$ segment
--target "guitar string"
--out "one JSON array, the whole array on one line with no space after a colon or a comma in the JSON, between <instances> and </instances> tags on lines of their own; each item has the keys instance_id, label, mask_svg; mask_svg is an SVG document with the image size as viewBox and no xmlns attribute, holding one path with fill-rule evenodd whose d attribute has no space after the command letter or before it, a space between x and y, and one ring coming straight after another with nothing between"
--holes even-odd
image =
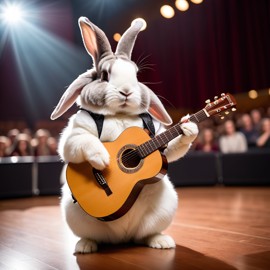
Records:
<instances>
[{"instance_id":1,"label":"guitar string","mask_svg":"<svg viewBox=\"0 0 270 270\"><path fill-rule=\"evenodd\" d=\"M165 132L171 133L167 135L170 135L174 137L180 135L176 126L173 126L173 127L169 129L163 133L159 135L150 141L148 141L137 147L141 147L141 149L142 154L146 156L159 149L157 148L156 150L156 142L158 145L160 141L161 142L161 146L160 147L164 144L164 138L167 143L168 137L166 136ZM136 150L131 150L131 151L125 154L123 154L122 158L122 162L127 162L133 159L134 158L138 157L140 158L139 152L140 150L138 149L134 149ZM116 159L119 161L119 158Z\"/></svg>"},{"instance_id":2,"label":"guitar string","mask_svg":"<svg viewBox=\"0 0 270 270\"><path fill-rule=\"evenodd\" d=\"M163 142L163 140L162 136L165 137L165 141L167 138L166 130L165 132L159 135L158 139L156 137L151 141L146 142L139 146L137 147L141 147L142 154L146 156L157 150L151 151L154 149L151 149L154 144L154 148L155 147L155 143L154 141L156 138L158 144L160 142L157 140L162 140L160 141ZM140 158L140 154L139 152L140 150L138 148L133 150L125 154L123 154L122 158L122 162L127 162L135 158ZM197 118L193 115L190 116L190 118L195 117L194 121L198 122L205 117L205 114L203 110L202 110L196 113ZM176 135L180 135L178 132L176 125L171 128L167 130L172 136ZM116 159L119 161L119 158Z\"/></svg>"},{"instance_id":3,"label":"guitar string","mask_svg":"<svg viewBox=\"0 0 270 270\"><path fill-rule=\"evenodd\" d=\"M156 147L156 143L162 142L161 143L161 147L164 143L163 139L165 139L166 142L168 139L166 135L162 133L162 135L161 133L158 139L157 137L150 141L148 141L137 147L141 147L141 150L142 154L146 156L159 149ZM140 157L139 151L141 151L138 148L133 150L125 154L123 154L122 159L123 162L127 162L134 158ZM175 128L171 130L168 130L171 135L180 135ZM119 161L119 157L117 160ZM162 138L163 137L165 138ZM155 149L156 148L158 149Z\"/></svg>"},{"instance_id":4,"label":"guitar string","mask_svg":"<svg viewBox=\"0 0 270 270\"><path fill-rule=\"evenodd\" d=\"M127 153L122 155L122 162L127 163L129 161L133 160L133 159L138 157L139 159L140 157L138 153L137 149L133 150L131 150L131 151ZM119 158L118 156L117 161L119 161L120 157Z\"/></svg>"}]
</instances>

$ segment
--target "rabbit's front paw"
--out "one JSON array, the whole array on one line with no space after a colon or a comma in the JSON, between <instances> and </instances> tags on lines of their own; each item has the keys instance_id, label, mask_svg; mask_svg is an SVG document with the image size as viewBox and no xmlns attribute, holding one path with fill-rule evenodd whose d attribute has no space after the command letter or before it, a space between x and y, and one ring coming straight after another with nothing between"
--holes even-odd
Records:
<instances>
[{"instance_id":1,"label":"rabbit's front paw","mask_svg":"<svg viewBox=\"0 0 270 270\"><path fill-rule=\"evenodd\" d=\"M101 149L96 151L91 153L92 154L87 154L87 160L92 166L94 168L98 170L102 170L106 168L109 164L110 158L109 154L105 148L103 151Z\"/></svg>"},{"instance_id":2,"label":"rabbit's front paw","mask_svg":"<svg viewBox=\"0 0 270 270\"><path fill-rule=\"evenodd\" d=\"M185 144L188 144L194 141L196 138L199 132L198 127L195 123L191 122L185 122L181 124L181 128L184 136L181 137L181 142Z\"/></svg>"},{"instance_id":3,"label":"rabbit's front paw","mask_svg":"<svg viewBox=\"0 0 270 270\"><path fill-rule=\"evenodd\" d=\"M97 243L94 241L89 239L81 238L77 243L75 249L75 253L92 253L97 252L98 248Z\"/></svg>"},{"instance_id":4,"label":"rabbit's front paw","mask_svg":"<svg viewBox=\"0 0 270 270\"><path fill-rule=\"evenodd\" d=\"M175 248L176 246L175 242L174 242L173 238L168 235L158 234L152 236L147 238L146 240L146 244L150 247L160 249L166 249Z\"/></svg>"}]
</instances>

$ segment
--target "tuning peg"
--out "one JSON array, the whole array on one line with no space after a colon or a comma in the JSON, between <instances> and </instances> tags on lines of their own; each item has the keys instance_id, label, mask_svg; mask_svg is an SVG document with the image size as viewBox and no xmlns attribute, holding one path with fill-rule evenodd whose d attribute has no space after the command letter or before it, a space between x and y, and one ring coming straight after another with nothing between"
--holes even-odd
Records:
<instances>
[{"instance_id":1,"label":"tuning peg","mask_svg":"<svg viewBox=\"0 0 270 270\"><path fill-rule=\"evenodd\" d=\"M229 111L225 111L225 114L228 115L229 113Z\"/></svg>"},{"instance_id":2,"label":"tuning peg","mask_svg":"<svg viewBox=\"0 0 270 270\"><path fill-rule=\"evenodd\" d=\"M219 117L223 120L225 117L223 116Z\"/></svg>"},{"instance_id":3,"label":"tuning peg","mask_svg":"<svg viewBox=\"0 0 270 270\"><path fill-rule=\"evenodd\" d=\"M221 95L222 97L225 96L225 93L222 93Z\"/></svg>"},{"instance_id":4,"label":"tuning peg","mask_svg":"<svg viewBox=\"0 0 270 270\"><path fill-rule=\"evenodd\" d=\"M215 95L214 100L217 100L218 98L218 96L216 96Z\"/></svg>"},{"instance_id":5,"label":"tuning peg","mask_svg":"<svg viewBox=\"0 0 270 270\"><path fill-rule=\"evenodd\" d=\"M237 109L236 108L232 108L232 111L236 111Z\"/></svg>"},{"instance_id":6,"label":"tuning peg","mask_svg":"<svg viewBox=\"0 0 270 270\"><path fill-rule=\"evenodd\" d=\"M211 102L210 99L208 99L204 102L207 104L209 104Z\"/></svg>"}]
</instances>

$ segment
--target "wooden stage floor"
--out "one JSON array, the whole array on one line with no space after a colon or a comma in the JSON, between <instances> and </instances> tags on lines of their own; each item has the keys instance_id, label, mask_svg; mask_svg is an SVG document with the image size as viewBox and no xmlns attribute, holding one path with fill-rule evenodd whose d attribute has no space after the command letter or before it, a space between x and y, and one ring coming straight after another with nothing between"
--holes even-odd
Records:
<instances>
[{"instance_id":1,"label":"wooden stage floor","mask_svg":"<svg viewBox=\"0 0 270 270\"><path fill-rule=\"evenodd\" d=\"M177 244L176 250L159 250L130 244L117 246L109 245L99 246L99 253L84 255L74 255L73 251L76 239L65 226L60 213L58 197L40 197L5 200L0 200L0 269L39 270L59 269L63 270L90 269L141 269L162 270L177 269L208 270L239 269L243 270L270 269L270 188L240 187L234 188L230 187L213 187L199 188L177 188L180 197L178 211L172 224L166 232L173 236Z\"/></svg>"}]
</instances>

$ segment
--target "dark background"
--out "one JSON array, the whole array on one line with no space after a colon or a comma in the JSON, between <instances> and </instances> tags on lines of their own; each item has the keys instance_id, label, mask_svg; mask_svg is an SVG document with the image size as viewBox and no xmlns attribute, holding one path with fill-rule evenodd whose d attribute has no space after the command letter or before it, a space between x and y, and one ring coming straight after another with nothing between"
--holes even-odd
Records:
<instances>
[{"instance_id":1,"label":"dark background","mask_svg":"<svg viewBox=\"0 0 270 270\"><path fill-rule=\"evenodd\" d=\"M244 93L252 89L270 88L270 0L206 0L201 4L197 5L190 3L189 11L181 12L176 9L173 1L149 0L93 0L89 1L79 0L63 0L47 1L22 1L26 7L31 8L36 15L32 22L36 28L29 28L22 25L13 31L1 24L0 61L0 120L26 120L30 125L39 120L48 120L51 113L65 89L78 75L92 67L91 59L84 49L81 39L77 21L80 16L86 16L105 31L114 49L117 43L111 38L115 32L123 33L129 26L132 20L138 17L143 17L148 23L147 29L139 34L133 53L133 60L138 62L145 57L144 64L148 68L139 73L139 79L144 82L149 82L148 86L161 96L164 104L167 108L195 110L201 108L204 100L224 92L239 93ZM166 19L161 16L159 10L162 5L169 2L177 12L172 19Z\"/></svg>"}]
</instances>

